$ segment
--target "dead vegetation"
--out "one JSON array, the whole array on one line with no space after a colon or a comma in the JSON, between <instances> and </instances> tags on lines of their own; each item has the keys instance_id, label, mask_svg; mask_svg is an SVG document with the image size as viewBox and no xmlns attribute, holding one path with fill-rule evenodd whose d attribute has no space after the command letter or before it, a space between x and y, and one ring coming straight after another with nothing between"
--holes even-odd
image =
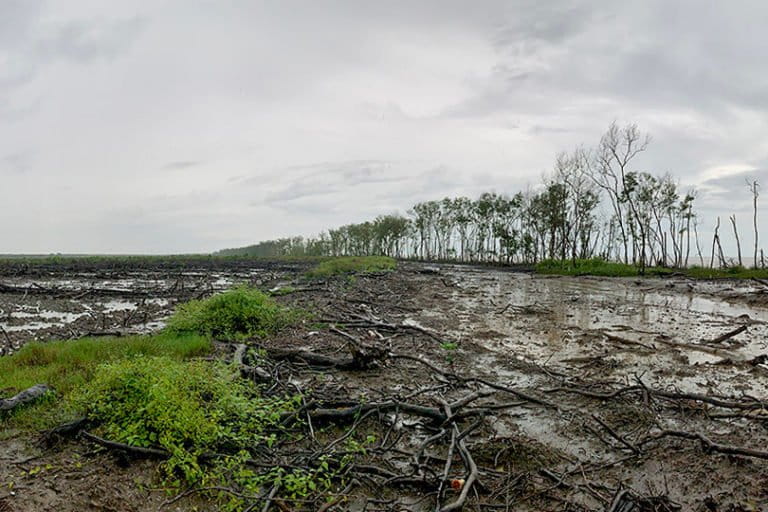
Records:
<instances>
[{"instance_id":1,"label":"dead vegetation","mask_svg":"<svg viewBox=\"0 0 768 512\"><path fill-rule=\"evenodd\" d=\"M649 302L670 318L660 322L635 322L631 313L622 329L592 317L623 306L590 301L585 295L595 283L570 278L545 280L527 275L524 281L497 271L454 268L425 272L422 265L406 264L396 271L304 282L298 272L279 275L294 291L277 298L281 303L314 313L314 320L272 336L218 343L220 356L236 364L242 376L259 384L268 396L300 395L300 406L280 419L292 435L271 446L251 451L247 464L257 475L276 470L313 472L325 464L334 471L329 487L292 497L283 483L272 482L253 493L234 482L216 492L241 499L244 510L596 510L618 512L687 510L756 511L766 502L768 414L763 383L767 373L756 363L745 368L725 363L727 354L734 361L753 360L764 325L735 326L732 319L712 314L709 319L731 323L696 331L684 324L675 332L668 326L677 321L673 300L688 293L664 288L668 302ZM57 450L77 448L85 460L100 461L104 449L119 461L168 457L161 449L141 449L96 436L81 423L47 437L60 443L34 457L56 457ZM13 495L0 490L0 501L12 510L43 510L23 507L25 493L42 493L47 477L43 471L39 477L10 478L27 486ZM191 488L171 498L150 498L158 510L191 510L204 490ZM95 484L116 477L98 472L86 476ZM20 460L0 461L0 468L9 472ZM624 307L639 307L628 294ZM557 298L549 292L555 285L563 288ZM473 332L494 332L494 336L473 337ZM744 339L742 346L731 346L733 339ZM717 354L696 349L716 347ZM266 290L276 283L264 281Z\"/></svg>"}]
</instances>

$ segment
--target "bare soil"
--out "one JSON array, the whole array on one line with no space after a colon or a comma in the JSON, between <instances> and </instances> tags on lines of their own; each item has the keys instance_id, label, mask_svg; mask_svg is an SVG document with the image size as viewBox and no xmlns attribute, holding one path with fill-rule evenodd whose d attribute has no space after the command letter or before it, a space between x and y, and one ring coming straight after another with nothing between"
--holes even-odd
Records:
<instances>
[{"instance_id":1,"label":"bare soil","mask_svg":"<svg viewBox=\"0 0 768 512\"><path fill-rule=\"evenodd\" d=\"M768 510L768 299L767 288L759 282L697 281L681 278L649 279L551 277L469 266L435 266L405 262L394 272L308 282L302 277L306 264L194 269L53 269L33 275L24 272L0 277L0 325L7 334L5 349L9 353L29 339L70 338L88 333L147 332L159 328L176 303L246 281L266 289L289 284L297 290L277 300L315 312L317 320L267 340L252 340L242 363L268 374L274 385L302 389L309 401L337 409L349 404L370 403L382 405L351 424L339 421L324 429L318 420L317 445L326 447L351 429L377 436L364 461L349 470L353 482L334 510L434 510L461 497L442 478L469 480L467 455L477 467L476 480L466 498L466 510L737 511ZM122 458L79 440L43 449L29 435L8 435L0 444L0 511L167 510L215 509L192 495L173 502L157 486L156 463ZM307 353L343 360L363 346L381 351L366 368L317 365L300 354ZM388 407L394 401L440 412L451 402L461 417L438 422L403 406ZM257 356L254 347L276 355L269 361ZM232 355L236 347L222 343L222 352ZM282 458L302 455L288 447ZM452 436L458 431L466 453Z\"/></svg>"}]
</instances>

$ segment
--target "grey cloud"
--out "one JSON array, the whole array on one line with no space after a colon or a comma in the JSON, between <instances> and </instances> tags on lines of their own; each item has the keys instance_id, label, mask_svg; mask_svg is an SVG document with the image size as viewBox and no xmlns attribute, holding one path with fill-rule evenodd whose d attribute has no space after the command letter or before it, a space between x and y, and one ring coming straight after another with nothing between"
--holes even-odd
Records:
<instances>
[{"instance_id":1,"label":"grey cloud","mask_svg":"<svg viewBox=\"0 0 768 512\"><path fill-rule=\"evenodd\" d=\"M0 0L0 173L13 186L0 187L0 198L10 211L21 212L40 195L40 182L49 190L71 186L65 201L55 192L24 220L32 229L18 230L0 215L0 231L9 250L126 251L234 246L270 237L303 234L393 211L403 212L416 201L457 194L475 196L485 189L511 193L539 180L551 167L558 151L595 143L611 120L636 122L655 137L651 147L637 162L637 168L658 173L670 171L685 185L700 188L701 226L711 226L715 217L750 205L739 169L754 168L756 178L768 184L768 72L764 69L768 58L768 5L763 1L717 2L649 0L645 2L490 0L471 5L463 0L388 1L184 2L179 0L118 3L72 1ZM105 220L93 231L83 219L90 216Z\"/></svg>"},{"instance_id":2,"label":"grey cloud","mask_svg":"<svg viewBox=\"0 0 768 512\"><path fill-rule=\"evenodd\" d=\"M552 3L530 0L517 3L511 10L507 23L500 23L492 34L491 39L495 47L502 51L507 51L512 47L518 50L522 50L521 46L530 46L540 42L553 43L562 43L582 30L596 11L594 1L591 6L584 2L580 4L565 2Z\"/></svg>"},{"instance_id":3,"label":"grey cloud","mask_svg":"<svg viewBox=\"0 0 768 512\"><path fill-rule=\"evenodd\" d=\"M84 20L59 23L41 21L44 3L33 0L9 0L0 4L0 62L4 63L0 69L0 93L14 91L26 85L39 75L46 66L62 59L85 63L101 60L112 60L126 50L146 26L148 20L138 17L114 20Z\"/></svg>"},{"instance_id":4,"label":"grey cloud","mask_svg":"<svg viewBox=\"0 0 768 512\"><path fill-rule=\"evenodd\" d=\"M0 158L0 173L4 172L8 172L20 174L26 173L31 167L31 162L35 153L28 151L23 151L5 155Z\"/></svg>"},{"instance_id":5,"label":"grey cloud","mask_svg":"<svg viewBox=\"0 0 768 512\"><path fill-rule=\"evenodd\" d=\"M768 187L768 161L760 168L734 173L703 181L698 187L700 202L700 206L709 210L725 212L736 210L752 209L752 194L748 187L748 183L756 180L761 187Z\"/></svg>"},{"instance_id":6,"label":"grey cloud","mask_svg":"<svg viewBox=\"0 0 768 512\"><path fill-rule=\"evenodd\" d=\"M69 23L55 29L53 34L38 41L36 45L36 53L42 57L51 59L62 58L70 59L74 61L89 62L101 59L108 60L113 59L127 49L146 26L148 20L138 17L129 19L110 21L78 21Z\"/></svg>"},{"instance_id":7,"label":"grey cloud","mask_svg":"<svg viewBox=\"0 0 768 512\"><path fill-rule=\"evenodd\" d=\"M322 172L327 176L339 175L340 184L348 186L352 186L370 183L385 183L403 181L403 177L389 175L389 172L392 166L391 162L376 160L361 160L328 165Z\"/></svg>"},{"instance_id":8,"label":"grey cloud","mask_svg":"<svg viewBox=\"0 0 768 512\"><path fill-rule=\"evenodd\" d=\"M340 191L337 185L329 185L316 182L310 182L298 181L290 184L266 196L265 202L270 203L292 202L306 197L328 195Z\"/></svg>"},{"instance_id":9,"label":"grey cloud","mask_svg":"<svg viewBox=\"0 0 768 512\"><path fill-rule=\"evenodd\" d=\"M266 202L273 203L283 201L291 201L312 196L325 196L363 185L402 182L406 177L389 175L391 163L379 160L352 160L354 161L329 162L287 167L284 171L299 172L299 176L293 179L290 183L267 195ZM265 178L264 174L250 178L245 182L253 184L262 184Z\"/></svg>"},{"instance_id":10,"label":"grey cloud","mask_svg":"<svg viewBox=\"0 0 768 512\"><path fill-rule=\"evenodd\" d=\"M43 0L4 0L0 5L0 50L10 47L14 47L22 43L41 12L43 4Z\"/></svg>"},{"instance_id":11,"label":"grey cloud","mask_svg":"<svg viewBox=\"0 0 768 512\"><path fill-rule=\"evenodd\" d=\"M202 164L202 161L188 160L182 160L180 161L174 161L166 163L162 168L168 170L181 170L186 169L197 166Z\"/></svg>"}]
</instances>

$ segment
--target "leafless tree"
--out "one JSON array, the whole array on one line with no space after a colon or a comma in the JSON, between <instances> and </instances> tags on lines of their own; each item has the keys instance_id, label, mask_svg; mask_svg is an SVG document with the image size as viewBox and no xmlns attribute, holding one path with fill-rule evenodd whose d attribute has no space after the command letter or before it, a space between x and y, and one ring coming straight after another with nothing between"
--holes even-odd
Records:
<instances>
[{"instance_id":1,"label":"leafless tree","mask_svg":"<svg viewBox=\"0 0 768 512\"><path fill-rule=\"evenodd\" d=\"M714 231L712 247L712 252L710 264L710 268L713 268L714 264L715 251L717 248L718 252L719 266L723 267L726 266L726 261L722 249L719 236L720 218L718 215L717 219L717 223Z\"/></svg>"},{"instance_id":2,"label":"leafless tree","mask_svg":"<svg viewBox=\"0 0 768 512\"><path fill-rule=\"evenodd\" d=\"M621 128L614 121L602 137L595 155L595 164L590 175L596 185L605 191L613 209L614 213L623 242L624 262L629 264L629 237L628 232L636 223L640 230L644 229L633 200L627 198L629 192L627 178L630 163L640 153L646 150L651 140L649 135L642 134L636 124L628 124ZM642 269L645 264L644 245L641 249L640 260ZM625 213L635 221L628 228L626 224ZM627 204L629 212L625 211L623 204ZM645 239L645 233L641 232L641 238Z\"/></svg>"},{"instance_id":3,"label":"leafless tree","mask_svg":"<svg viewBox=\"0 0 768 512\"><path fill-rule=\"evenodd\" d=\"M696 246L700 261L701 266L703 267L705 263L703 257L699 240L698 231L698 220L694 219L693 226L694 230L695 240Z\"/></svg>"},{"instance_id":4,"label":"leafless tree","mask_svg":"<svg viewBox=\"0 0 768 512\"><path fill-rule=\"evenodd\" d=\"M735 214L730 216L730 220L732 224L735 238L737 247L737 251L739 266L743 266L742 256L739 237L736 222L736 218Z\"/></svg>"},{"instance_id":5,"label":"leafless tree","mask_svg":"<svg viewBox=\"0 0 768 512\"><path fill-rule=\"evenodd\" d=\"M759 184L757 180L747 181L747 185L749 189L753 196L753 215L754 237L754 268L757 268L758 264L758 258L757 260L758 250L758 243L759 245L758 236L757 213L757 201L759 194Z\"/></svg>"}]
</instances>

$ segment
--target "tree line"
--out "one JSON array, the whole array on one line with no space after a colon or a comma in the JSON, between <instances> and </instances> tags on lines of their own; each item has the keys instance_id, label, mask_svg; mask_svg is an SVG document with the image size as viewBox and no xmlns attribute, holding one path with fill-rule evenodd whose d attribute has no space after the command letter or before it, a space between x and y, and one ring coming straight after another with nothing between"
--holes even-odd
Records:
<instances>
[{"instance_id":1,"label":"tree line","mask_svg":"<svg viewBox=\"0 0 768 512\"><path fill-rule=\"evenodd\" d=\"M220 254L245 254L262 257L304 256L386 255L391 257L467 262L494 262L512 264L533 264L544 260L575 261L579 259L596 258L636 265L642 270L647 266L688 267L694 249L701 265L705 264L698 233L698 219L694 209L696 190L682 191L677 181L669 174L658 175L634 169L636 158L650 146L651 138L634 124L622 126L612 123L594 148L581 147L557 155L553 170L538 187L508 195L486 192L476 198L454 197L415 203L406 214L381 215L372 220L327 230L314 237L294 237L266 241L244 248L222 250ZM726 264L716 228L710 263ZM757 263L757 208L758 186L756 181L749 184L754 198L755 258ZM738 237L734 218L734 234Z\"/></svg>"}]
</instances>

